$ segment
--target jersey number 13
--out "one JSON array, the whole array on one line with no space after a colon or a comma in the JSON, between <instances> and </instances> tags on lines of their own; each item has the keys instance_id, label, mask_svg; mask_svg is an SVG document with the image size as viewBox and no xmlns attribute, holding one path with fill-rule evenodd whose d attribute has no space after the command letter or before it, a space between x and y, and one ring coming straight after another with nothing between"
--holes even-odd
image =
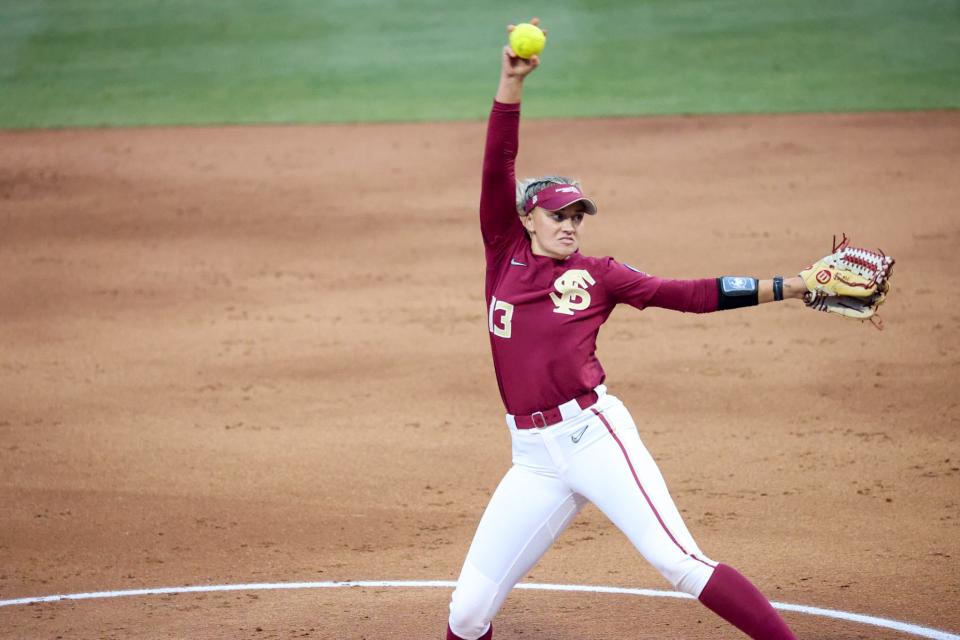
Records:
<instances>
[{"instance_id":1,"label":"jersey number 13","mask_svg":"<svg viewBox=\"0 0 960 640\"><path fill-rule=\"evenodd\" d=\"M514 305L503 300L499 300L493 295L489 308L488 317L489 331L496 336L503 338L511 338L511 326L514 309Z\"/></svg>"}]
</instances>

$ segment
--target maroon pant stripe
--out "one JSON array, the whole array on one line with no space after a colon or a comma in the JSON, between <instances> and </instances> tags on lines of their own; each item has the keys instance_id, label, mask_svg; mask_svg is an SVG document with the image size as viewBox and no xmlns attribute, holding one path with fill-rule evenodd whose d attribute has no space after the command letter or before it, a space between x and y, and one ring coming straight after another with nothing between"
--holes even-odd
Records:
<instances>
[{"instance_id":1,"label":"maroon pant stripe","mask_svg":"<svg viewBox=\"0 0 960 640\"><path fill-rule=\"evenodd\" d=\"M597 409L591 409L600 419L621 450L636 483L646 501L659 523L670 539L681 551L684 554L712 568L712 565L685 550L683 546L679 543L667 526L649 497L642 484L623 444L603 415Z\"/></svg>"}]
</instances>

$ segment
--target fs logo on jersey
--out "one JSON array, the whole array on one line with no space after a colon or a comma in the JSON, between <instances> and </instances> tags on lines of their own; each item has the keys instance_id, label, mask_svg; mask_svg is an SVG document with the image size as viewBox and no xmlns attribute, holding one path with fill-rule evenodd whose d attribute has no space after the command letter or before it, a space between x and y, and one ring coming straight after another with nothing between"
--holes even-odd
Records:
<instances>
[{"instance_id":1,"label":"fs logo on jersey","mask_svg":"<svg viewBox=\"0 0 960 640\"><path fill-rule=\"evenodd\" d=\"M566 315L573 315L575 311L585 310L590 304L590 295L586 290L589 286L595 284L595 279L584 269L571 269L562 274L554 283L555 293L551 291L550 296L555 306L554 312Z\"/></svg>"}]
</instances>

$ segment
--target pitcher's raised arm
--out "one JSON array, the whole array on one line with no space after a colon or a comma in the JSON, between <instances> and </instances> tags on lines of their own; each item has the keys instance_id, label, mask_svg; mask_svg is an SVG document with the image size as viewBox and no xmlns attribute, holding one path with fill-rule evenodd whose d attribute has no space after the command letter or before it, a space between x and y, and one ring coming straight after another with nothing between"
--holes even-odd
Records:
<instances>
[{"instance_id":1,"label":"pitcher's raised arm","mask_svg":"<svg viewBox=\"0 0 960 640\"><path fill-rule=\"evenodd\" d=\"M501 51L501 70L499 84L489 119L483 165L480 205L481 230L485 245L489 248L494 248L516 233L523 233L516 207L516 187L515 162L518 152L520 109L524 78L539 66L539 57L535 55L528 59L519 57L508 44ZM508 25L507 32L513 31L514 25ZM538 24L535 17L531 23Z\"/></svg>"}]
</instances>

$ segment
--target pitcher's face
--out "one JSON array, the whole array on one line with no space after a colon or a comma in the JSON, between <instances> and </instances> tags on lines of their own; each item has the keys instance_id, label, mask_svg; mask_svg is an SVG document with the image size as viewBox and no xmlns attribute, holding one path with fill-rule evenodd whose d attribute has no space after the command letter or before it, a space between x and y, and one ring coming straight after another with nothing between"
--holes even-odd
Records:
<instances>
[{"instance_id":1,"label":"pitcher's face","mask_svg":"<svg viewBox=\"0 0 960 640\"><path fill-rule=\"evenodd\" d=\"M557 259L565 259L577 251L580 245L579 235L586 215L584 205L578 202L557 211L549 211L540 207L536 207L527 215L521 218L525 227L530 234L533 253Z\"/></svg>"}]
</instances>

